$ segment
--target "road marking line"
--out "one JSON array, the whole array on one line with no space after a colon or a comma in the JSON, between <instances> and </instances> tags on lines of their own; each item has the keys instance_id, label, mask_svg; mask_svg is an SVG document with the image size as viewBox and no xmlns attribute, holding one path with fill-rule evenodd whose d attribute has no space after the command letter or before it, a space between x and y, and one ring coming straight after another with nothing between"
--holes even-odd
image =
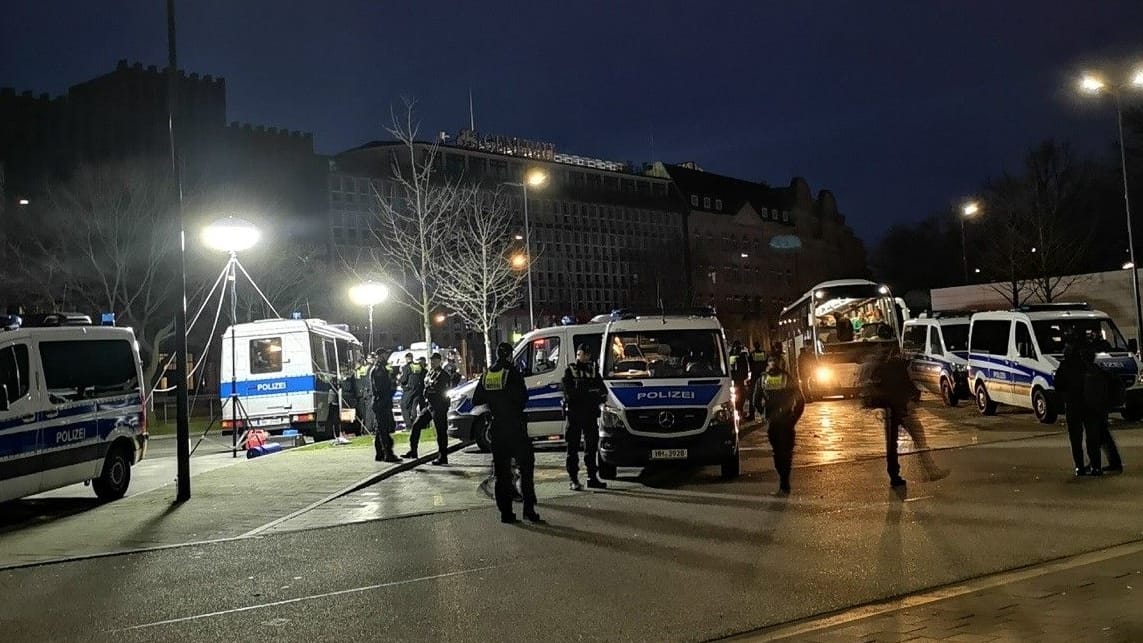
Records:
<instances>
[{"instance_id":1,"label":"road marking line","mask_svg":"<svg viewBox=\"0 0 1143 643\"><path fill-rule=\"evenodd\" d=\"M787 639L842 626L855 622L970 594L1116 558L1143 552L1143 540L1134 540L1097 551L1070 556L992 574L916 593L843 610L830 615L816 617L812 616L786 625L776 625L720 639L734 641L771 641Z\"/></svg>"},{"instance_id":2,"label":"road marking line","mask_svg":"<svg viewBox=\"0 0 1143 643\"><path fill-rule=\"evenodd\" d=\"M480 567L398 581L394 581L300 597L206 613L148 623L112 630L110 632L122 632L138 630L233 614L315 600L358 593L427 581L443 579L493 569L503 565L490 565Z\"/></svg>"}]
</instances>

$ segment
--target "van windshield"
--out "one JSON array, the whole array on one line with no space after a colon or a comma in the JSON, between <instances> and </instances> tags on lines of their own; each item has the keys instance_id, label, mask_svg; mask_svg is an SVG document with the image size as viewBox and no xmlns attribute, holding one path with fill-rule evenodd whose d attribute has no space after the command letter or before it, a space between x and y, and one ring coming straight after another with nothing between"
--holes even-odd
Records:
<instances>
[{"instance_id":1,"label":"van windshield","mask_svg":"<svg viewBox=\"0 0 1143 643\"><path fill-rule=\"evenodd\" d=\"M1108 318L1084 319L1067 318L1069 319L1038 320L1032 323L1038 344L1042 353L1059 355L1064 353L1065 346L1074 333L1084 334L1098 352L1129 352L1128 345L1112 320Z\"/></svg>"},{"instance_id":2,"label":"van windshield","mask_svg":"<svg viewBox=\"0 0 1143 643\"><path fill-rule=\"evenodd\" d=\"M723 377L728 373L721 333L713 329L703 330L677 330L616 332L607 336L605 343L604 375L606 379L637 380L641 379L666 378Z\"/></svg>"},{"instance_id":3,"label":"van windshield","mask_svg":"<svg viewBox=\"0 0 1143 643\"><path fill-rule=\"evenodd\" d=\"M962 324L946 324L941 326L941 331L945 346L945 350L951 352L968 351L969 330L970 326L967 322Z\"/></svg>"}]
</instances>

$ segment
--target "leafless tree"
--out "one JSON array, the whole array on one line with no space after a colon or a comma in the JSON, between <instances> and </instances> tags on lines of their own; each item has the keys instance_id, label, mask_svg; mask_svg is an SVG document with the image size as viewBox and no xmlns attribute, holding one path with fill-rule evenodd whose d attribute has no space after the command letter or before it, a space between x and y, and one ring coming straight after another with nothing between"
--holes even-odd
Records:
<instances>
[{"instance_id":1,"label":"leafless tree","mask_svg":"<svg viewBox=\"0 0 1143 643\"><path fill-rule=\"evenodd\" d=\"M17 281L21 291L33 300L26 303L42 310L77 309L93 313L115 312L119 324L133 327L145 360L148 383L158 367L160 345L172 335L177 274L171 267L179 239L168 176L143 163L128 162L81 167L66 181L47 186L45 202L8 227L8 249L13 259L8 262L9 277Z\"/></svg>"},{"instance_id":2,"label":"leafless tree","mask_svg":"<svg viewBox=\"0 0 1143 643\"><path fill-rule=\"evenodd\" d=\"M478 186L467 186L462 190L464 207L460 208L460 215L453 223L457 234L452 239L452 250L442 256L442 267L449 277L440 282L440 293L447 305L466 323L481 332L487 361L490 366L494 356L492 349L492 334L499 316L519 305L521 298L521 282L526 272L527 263L521 263L519 254L514 263L512 235L514 217L502 195L481 190Z\"/></svg>"},{"instance_id":3,"label":"leafless tree","mask_svg":"<svg viewBox=\"0 0 1143 643\"><path fill-rule=\"evenodd\" d=\"M442 303L441 284L447 274L443 269L445 257L455 235L456 221L465 193L461 186L461 177L449 177L437 171L438 144L417 142L420 126L414 115L415 101L405 98L402 112L391 112L392 123L386 130L397 140L399 149L395 155L389 181L373 181L374 209L371 230L376 243L369 250L368 262L348 261L356 272L380 272L394 288L395 301L421 316L426 345L431 346L432 316L434 309Z\"/></svg>"}]
</instances>

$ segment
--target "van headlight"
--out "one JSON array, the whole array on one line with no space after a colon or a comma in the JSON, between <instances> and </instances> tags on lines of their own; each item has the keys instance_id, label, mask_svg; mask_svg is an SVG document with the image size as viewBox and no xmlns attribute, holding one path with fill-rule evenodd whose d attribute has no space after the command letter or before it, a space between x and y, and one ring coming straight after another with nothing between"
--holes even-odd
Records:
<instances>
[{"instance_id":1,"label":"van headlight","mask_svg":"<svg viewBox=\"0 0 1143 643\"><path fill-rule=\"evenodd\" d=\"M622 416L620 410L608 405L604 405L602 409L601 423L604 428L613 429L620 429L624 427Z\"/></svg>"},{"instance_id":2,"label":"van headlight","mask_svg":"<svg viewBox=\"0 0 1143 643\"><path fill-rule=\"evenodd\" d=\"M832 381L834 377L834 373L831 367L825 366L818 366L815 370L814 374L816 382L824 383L828 383Z\"/></svg>"},{"instance_id":3,"label":"van headlight","mask_svg":"<svg viewBox=\"0 0 1143 643\"><path fill-rule=\"evenodd\" d=\"M734 406L732 402L725 402L713 411L713 422L721 424L731 424L734 416Z\"/></svg>"}]
</instances>

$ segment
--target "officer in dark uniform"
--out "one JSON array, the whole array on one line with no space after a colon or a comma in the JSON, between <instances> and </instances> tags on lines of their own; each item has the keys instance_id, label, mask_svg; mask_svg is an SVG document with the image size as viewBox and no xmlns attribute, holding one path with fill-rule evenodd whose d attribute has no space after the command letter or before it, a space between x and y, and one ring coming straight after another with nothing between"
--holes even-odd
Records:
<instances>
[{"instance_id":1,"label":"officer in dark uniform","mask_svg":"<svg viewBox=\"0 0 1143 643\"><path fill-rule=\"evenodd\" d=\"M451 375L442 368L442 356L433 352L428 370L424 378L424 396L425 404L420 414L411 426L410 445L410 452L416 457L421 432L431 421L435 427L438 450L438 457L431 463L438 466L448 465L447 448L447 416L449 404L448 391L451 387Z\"/></svg>"},{"instance_id":2,"label":"officer in dark uniform","mask_svg":"<svg viewBox=\"0 0 1143 643\"><path fill-rule=\"evenodd\" d=\"M512 510L513 490L512 460L515 459L519 468L524 517L533 522L540 522L540 515L535 511L536 499L534 484L534 455L528 434L525 410L528 395L523 376L511 362L512 346L502 342L497 348L497 361L481 376L473 395L473 405L488 405L491 415L491 436L495 477L495 498L503 523L513 523L518 520Z\"/></svg>"},{"instance_id":3,"label":"officer in dark uniform","mask_svg":"<svg viewBox=\"0 0 1143 643\"><path fill-rule=\"evenodd\" d=\"M796 378L791 377L781 366L777 357L771 356L767 364L767 368L762 377L762 385L765 397L765 411L768 424L768 438L772 449L776 470L780 479L779 493L788 493L790 489L790 477L795 439L795 429L796 423L804 410L805 402Z\"/></svg>"},{"instance_id":4,"label":"officer in dark uniform","mask_svg":"<svg viewBox=\"0 0 1143 643\"><path fill-rule=\"evenodd\" d=\"M752 350L749 355L750 375L750 399L751 405L747 420L753 420L757 410L763 404L762 395L762 379L767 367L768 360L766 352L762 348L760 342L755 342Z\"/></svg>"},{"instance_id":5,"label":"officer in dark uniform","mask_svg":"<svg viewBox=\"0 0 1143 643\"><path fill-rule=\"evenodd\" d=\"M570 489L580 492L583 488L578 478L580 441L582 436L584 447L584 459L588 478L587 487L605 490L606 484L597 477L599 436L598 420L601 414L600 407L604 400L604 385L596 364L592 360L590 349L587 345L580 345L577 350L576 361L567 367L562 380L567 423L565 437L567 444L566 468L570 478Z\"/></svg>"},{"instance_id":6,"label":"officer in dark uniform","mask_svg":"<svg viewBox=\"0 0 1143 643\"><path fill-rule=\"evenodd\" d=\"M375 423L374 432L375 460L392 463L401 462L393 450L394 443L392 435L396 428L396 424L392 408L392 400L395 390L395 384L393 374L383 360L382 356L378 354L376 363L370 374L370 383L372 391L372 410Z\"/></svg>"},{"instance_id":7,"label":"officer in dark uniform","mask_svg":"<svg viewBox=\"0 0 1143 643\"><path fill-rule=\"evenodd\" d=\"M732 346L729 356L730 375L733 383L735 394L734 408L739 419L743 417L743 410L746 399L746 383L749 377L749 356L741 341L736 340Z\"/></svg>"},{"instance_id":8,"label":"officer in dark uniform","mask_svg":"<svg viewBox=\"0 0 1143 643\"><path fill-rule=\"evenodd\" d=\"M419 415L423 402L424 376L424 368L414 360L411 352L405 355L406 364L401 371L398 382L402 390L401 404L403 421L406 427L410 427ZM416 451L411 451L402 457L409 458L416 458Z\"/></svg>"}]
</instances>

